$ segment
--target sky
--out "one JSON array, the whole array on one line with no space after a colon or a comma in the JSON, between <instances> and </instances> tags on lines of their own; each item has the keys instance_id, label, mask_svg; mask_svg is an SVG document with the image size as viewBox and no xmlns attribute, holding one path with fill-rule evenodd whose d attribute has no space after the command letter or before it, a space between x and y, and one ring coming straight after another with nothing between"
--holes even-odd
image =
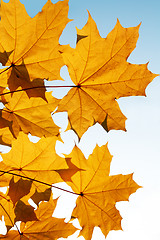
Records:
<instances>
[{"instance_id":1,"label":"sky","mask_svg":"<svg viewBox=\"0 0 160 240\"><path fill-rule=\"evenodd\" d=\"M107 240L131 240L140 239L151 240L149 239L160 240L160 234L159 220L160 212L160 139L160 77L156 77L149 85L146 90L146 97L130 97L118 99L118 102L122 111L127 118L126 125L127 132L113 130L108 133L98 124L92 127L84 134L79 145L86 157L92 152L96 144L101 146L107 142L110 152L113 156L111 167L111 174L125 174L134 173L134 180L143 187L129 197L129 202L121 202L115 205L123 218L122 223L123 231L111 231L107 237ZM82 29L88 18L87 8L89 10L98 27L101 36L105 38L115 25L118 18L123 27L130 27L137 26L141 21L140 34L136 49L132 53L128 59L129 63L143 64L149 62L148 66L149 70L160 75L160 16L159 12L160 6L160 0L154 0L150 1L136 0L132 1L124 0L114 0L110 1L106 0L69 0L69 18L74 20L67 25L60 39L61 44L69 44L75 48L76 34L75 26ZM62 133L64 144L57 144L57 151L66 152L70 152L77 138L73 132ZM40 11L42 7L46 2L45 0L20 0L26 7L28 14L32 17ZM67 205L71 200L67 193L64 194L59 202L67 206L68 211L72 210ZM101 240L105 239L99 229L95 229L92 240ZM59 207L56 211L55 215L63 217L67 213ZM61 75L69 81L69 77L65 69ZM63 116L57 115L55 119L58 123ZM68 240L75 240L77 235L73 237L69 237ZM58 92L56 96L66 93Z\"/></svg>"}]
</instances>

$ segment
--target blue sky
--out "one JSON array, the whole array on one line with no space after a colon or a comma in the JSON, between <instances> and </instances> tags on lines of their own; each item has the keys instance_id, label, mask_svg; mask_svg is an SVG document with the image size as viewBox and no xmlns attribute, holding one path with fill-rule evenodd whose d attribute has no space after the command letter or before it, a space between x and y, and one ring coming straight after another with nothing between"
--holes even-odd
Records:
<instances>
[{"instance_id":1,"label":"blue sky","mask_svg":"<svg viewBox=\"0 0 160 240\"><path fill-rule=\"evenodd\" d=\"M117 206L123 218L122 223L123 231L111 231L106 239L111 240L128 240L143 239L148 240L152 239L156 240L160 240L160 229L159 225L160 205L160 146L160 77L156 77L146 90L147 97L129 97L118 100L122 111L128 119L126 123L127 132L117 131L111 131L107 133L99 126L97 125L89 129L82 139L80 145L82 150L88 155L93 149L96 143L100 145L105 144L108 140L109 144L109 149L113 157L111 168L111 174L128 174L134 171L134 180L143 187L130 197L130 201L118 203ZM69 3L70 8L68 17L75 20L69 23L60 39L61 44L70 44L73 48L75 45L75 26L81 29L86 22L88 15L86 9L88 9L96 22L99 30L102 37L105 37L113 28L118 18L123 27L128 27L137 26L141 21L140 36L136 48L128 59L129 62L139 64L149 62L148 69L155 73L160 73L160 13L159 15L160 4L159 0L146 1L140 0L129 1L127 0L114 0L110 1L106 0L70 0ZM29 15L33 17L42 7L47 2L44 0L21 0L25 5ZM72 148L66 144L69 141L73 142L76 138L73 133L63 134L64 141L64 145L59 147L63 151L67 151L67 147ZM93 239L105 240L99 231L95 231ZM90 145L86 148L86 142Z\"/></svg>"}]
</instances>

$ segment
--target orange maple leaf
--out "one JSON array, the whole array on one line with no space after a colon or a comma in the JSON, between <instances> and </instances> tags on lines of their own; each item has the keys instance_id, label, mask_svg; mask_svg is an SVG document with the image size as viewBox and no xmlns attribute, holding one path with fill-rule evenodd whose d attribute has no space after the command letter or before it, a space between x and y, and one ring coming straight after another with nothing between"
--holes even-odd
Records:
<instances>
[{"instance_id":1,"label":"orange maple leaf","mask_svg":"<svg viewBox=\"0 0 160 240\"><path fill-rule=\"evenodd\" d=\"M63 158L57 155L55 151L55 147L56 141L60 138L56 137L41 138L39 142L35 143L30 142L27 135L21 132L16 140L13 141L11 150L7 153L1 155L3 160L0 164L0 173L1 171L0 181L4 176L4 181L3 186L6 182L6 174L9 182L14 174L14 182L17 182L20 178L27 179L33 181L32 186L32 193L36 188L39 192L43 191L54 183L64 181L71 181L71 176L79 170L75 165L69 163ZM62 177L60 176L62 171Z\"/></svg>"},{"instance_id":2,"label":"orange maple leaf","mask_svg":"<svg viewBox=\"0 0 160 240\"><path fill-rule=\"evenodd\" d=\"M48 202L41 202L39 207L35 212L36 215L39 221L30 221L25 224L26 223L21 223L20 228L20 232L14 230L10 231L7 235L0 235L0 239L13 239L18 240L22 239L37 240L46 240L50 239L55 240L61 238L61 237L66 238L70 235L71 235L77 230L72 224L64 222L64 219L60 219L52 217L53 212L56 206L57 200L52 199Z\"/></svg>"},{"instance_id":3,"label":"orange maple leaf","mask_svg":"<svg viewBox=\"0 0 160 240\"><path fill-rule=\"evenodd\" d=\"M106 237L110 230L121 230L121 217L118 211L115 206L116 202L123 201L128 201L129 196L136 191L139 187L132 178L133 174L125 175L120 174L113 176L109 176L110 169L110 165L112 157L108 150L107 145L100 147L97 146L87 160L85 158L81 151L76 146L73 150L69 157L71 157L73 164L86 171L81 171L76 173L72 178L72 182L69 183L75 193L77 193L79 196L77 200L75 209L73 210L72 217L78 219L82 228L80 234L87 240L91 239L93 230L95 226L99 226Z\"/></svg>"},{"instance_id":4,"label":"orange maple leaf","mask_svg":"<svg viewBox=\"0 0 160 240\"><path fill-rule=\"evenodd\" d=\"M35 79L60 79L59 70L64 64L62 57L59 52L59 38L66 24L70 21L67 17L68 13L68 0L60 1L58 3L54 4L49 0L47 2L44 6L41 12L40 12L33 18L29 17L23 4L18 0L10 0L10 2L6 3L2 1L1 12L0 33L1 31L0 40L0 60L7 68L2 70L0 76L3 80L3 74L8 74L8 79L9 89L14 90L20 86L30 87L33 85L29 83Z\"/></svg>"},{"instance_id":5,"label":"orange maple leaf","mask_svg":"<svg viewBox=\"0 0 160 240\"><path fill-rule=\"evenodd\" d=\"M55 125L51 116L51 112L55 110L56 107L59 100L53 97L50 91L45 94L46 101L40 97L34 98L35 97L29 98L25 91L17 92L12 95L10 94L4 95L2 101L4 102L5 106L6 107L1 110L2 118L0 124L0 128L4 121L9 121L11 126L10 129L14 137L17 137L20 131L22 130L25 134L31 133L32 135L40 137L45 136L47 137L50 136L58 135L59 131L59 127Z\"/></svg>"},{"instance_id":6,"label":"orange maple leaf","mask_svg":"<svg viewBox=\"0 0 160 240\"><path fill-rule=\"evenodd\" d=\"M62 54L65 63L68 67L69 73L72 80L76 87L72 88L66 96L59 102L58 112L67 111L71 127L76 131L79 137L91 126L96 122L102 123L106 130L117 129L125 130L125 122L126 118L121 111L116 100L121 97L140 95L145 95L145 88L157 75L150 72L147 68L147 64L143 64L139 65L135 64L129 64L126 60L135 47L138 37L138 31L139 27L123 28L118 21L114 29L110 32L106 38L101 38L97 29L96 24L89 14L89 18L87 23L82 30L78 30L78 41L75 49L68 47L70 46L63 47Z\"/></svg>"}]
</instances>

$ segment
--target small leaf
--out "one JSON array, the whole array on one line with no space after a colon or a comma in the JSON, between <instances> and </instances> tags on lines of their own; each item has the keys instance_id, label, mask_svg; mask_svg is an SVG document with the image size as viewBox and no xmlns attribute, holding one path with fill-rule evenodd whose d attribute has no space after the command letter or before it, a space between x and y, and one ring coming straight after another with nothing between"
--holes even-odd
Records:
<instances>
[{"instance_id":1,"label":"small leaf","mask_svg":"<svg viewBox=\"0 0 160 240\"><path fill-rule=\"evenodd\" d=\"M15 205L16 202L21 199L21 198L29 193L31 188L32 183L33 182L28 180L24 180L21 178L16 182L14 182L14 178L13 176L9 184L9 186L8 197L9 195L11 199L14 205Z\"/></svg>"},{"instance_id":2,"label":"small leaf","mask_svg":"<svg viewBox=\"0 0 160 240\"><path fill-rule=\"evenodd\" d=\"M67 183L72 187L73 191L79 195L76 202L76 206L72 214L72 218L78 218L82 229L80 233L86 240L90 240L92 236L93 230L95 226L99 226L106 237L110 230L121 230L121 217L119 212L115 206L116 202L123 201L128 201L129 196L133 193L140 187L133 179L133 174L109 176L110 169L110 165L112 158L106 145L100 147L96 146L93 152L89 157L87 161L82 152L75 146L71 154L67 155L76 166L86 171L80 171L75 174L72 178L72 182Z\"/></svg>"},{"instance_id":3,"label":"small leaf","mask_svg":"<svg viewBox=\"0 0 160 240\"><path fill-rule=\"evenodd\" d=\"M1 119L0 124L2 120L3 121L1 125L5 125L4 121L9 122L8 126L9 125L11 125L10 129L12 133L16 138L21 130L26 134L30 133L34 136L42 137L43 136L54 136L59 134L59 127L54 123L52 118L51 116L51 112L54 111L57 105L59 100L53 97L51 93L51 92L46 93L45 98L46 96L46 100L43 99L38 97L36 98L29 98L24 90L20 92L17 92L12 95L10 94L5 95L5 100L7 103L5 104L5 108L1 110L3 119Z\"/></svg>"},{"instance_id":4,"label":"small leaf","mask_svg":"<svg viewBox=\"0 0 160 240\"><path fill-rule=\"evenodd\" d=\"M51 192L52 194L51 188L46 189L44 192L38 192L36 188L35 192L31 197L31 198L37 206L38 206L41 201L49 201L49 200L51 196Z\"/></svg>"},{"instance_id":5,"label":"small leaf","mask_svg":"<svg viewBox=\"0 0 160 240\"><path fill-rule=\"evenodd\" d=\"M38 221L38 220L34 211L34 208L32 206L28 205L27 205L20 200L19 199L18 203L17 203L14 211L16 216L15 221L15 222L18 221L26 222L29 221Z\"/></svg>"},{"instance_id":6,"label":"small leaf","mask_svg":"<svg viewBox=\"0 0 160 240\"><path fill-rule=\"evenodd\" d=\"M62 177L68 181L72 177L75 172L79 171L79 168L70 162L66 162L65 158L58 156L55 151L55 147L56 141L61 138L54 136L55 137L42 138L36 143L31 142L26 134L20 131L18 138L13 141L11 150L7 153L1 155L3 160L0 164L1 169L0 170L5 172L5 176L8 175L9 181L12 175L11 173L21 175L16 177L17 182L21 177L27 178L33 181L32 187L32 191L38 190L39 192L44 191L50 186L55 183L63 181ZM8 171L11 174L7 174ZM4 177L2 175L2 180Z\"/></svg>"}]
</instances>

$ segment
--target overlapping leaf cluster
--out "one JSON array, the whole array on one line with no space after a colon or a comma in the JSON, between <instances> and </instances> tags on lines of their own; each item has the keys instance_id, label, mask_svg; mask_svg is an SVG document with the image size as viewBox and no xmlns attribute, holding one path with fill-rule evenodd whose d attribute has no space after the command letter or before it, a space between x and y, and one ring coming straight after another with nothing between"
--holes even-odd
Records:
<instances>
[{"instance_id":1,"label":"overlapping leaf cluster","mask_svg":"<svg viewBox=\"0 0 160 240\"><path fill-rule=\"evenodd\" d=\"M106 38L101 38L94 21L89 13L88 22L81 30L77 29L77 41L76 48L72 48L68 45L60 46L59 39L68 21L68 0L60 1L55 4L48 0L41 11L33 18L29 17L23 5L17 0L10 0L9 4L2 1L0 28L0 61L3 67L0 71L0 89L1 101L4 106L1 110L0 127L0 144L11 146L9 153L1 154L3 159L0 163L0 187L7 187L7 194L0 192L0 217L4 216L4 220L7 228L7 235L1 235L0 239L56 239L69 236L77 230L71 223L65 223L63 219L51 217L58 201L53 199L51 188L53 183L66 182L74 191L69 193L78 195L76 206L71 215L71 219L78 218L81 228L80 234L87 240L91 240L94 227L99 226L106 237L110 230L121 230L121 216L115 206L116 202L128 200L129 196L140 187L133 180L132 174L109 176L111 157L106 144L101 147L97 146L87 160L76 145L71 154L63 158L57 155L55 149L56 140L60 140L59 127L55 125L52 116L56 112L63 112L67 111L69 123L68 129L73 129L80 139L86 130L97 122L101 124L107 132L112 129L125 130L125 117L121 111L116 100L121 97L140 95L145 95L145 88L156 76L147 69L147 64L138 65L127 62L127 58L136 46L139 26L130 28L123 28L118 21L116 25ZM61 79L60 70L65 64L68 68L73 84L72 88L64 98L59 100L53 97L51 92L46 91L44 79L51 80ZM41 139L36 143L31 142L28 137L28 133ZM27 201L31 198L37 205L37 211ZM19 230L16 222L21 221ZM11 230L14 224L18 230Z\"/></svg>"}]
</instances>

